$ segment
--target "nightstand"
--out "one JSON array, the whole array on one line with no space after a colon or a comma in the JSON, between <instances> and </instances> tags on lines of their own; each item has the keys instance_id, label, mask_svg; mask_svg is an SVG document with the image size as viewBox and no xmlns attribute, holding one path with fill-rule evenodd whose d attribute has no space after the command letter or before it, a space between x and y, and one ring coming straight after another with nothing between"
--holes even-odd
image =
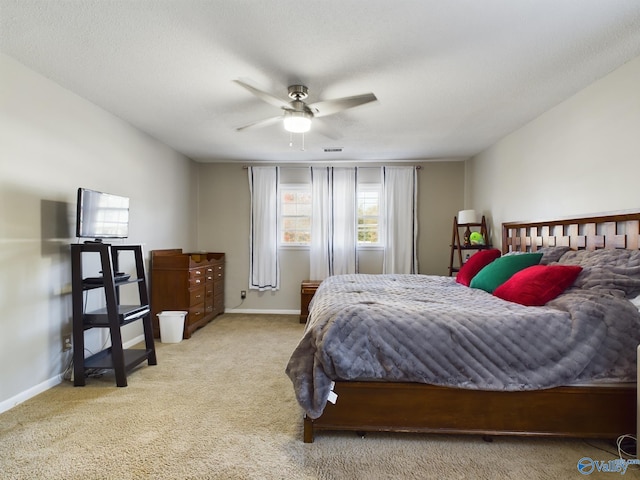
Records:
<instances>
[{"instance_id":1,"label":"nightstand","mask_svg":"<svg viewBox=\"0 0 640 480\"><path fill-rule=\"evenodd\" d=\"M301 310L299 319L300 323L306 323L309 312L309 305L315 293L321 282L320 280L304 280L301 284Z\"/></svg>"}]
</instances>

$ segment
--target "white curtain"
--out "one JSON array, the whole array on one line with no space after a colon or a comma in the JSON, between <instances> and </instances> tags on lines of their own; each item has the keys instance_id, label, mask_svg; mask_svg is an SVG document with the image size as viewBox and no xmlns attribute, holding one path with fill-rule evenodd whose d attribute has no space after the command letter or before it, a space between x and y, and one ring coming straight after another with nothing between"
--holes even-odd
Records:
<instances>
[{"instance_id":1,"label":"white curtain","mask_svg":"<svg viewBox=\"0 0 640 480\"><path fill-rule=\"evenodd\" d=\"M278 183L279 171L278 167L249 167L248 172L251 198L250 233L250 261L249 288L260 290L278 290L280 285L280 277L278 247Z\"/></svg>"},{"instance_id":2,"label":"white curtain","mask_svg":"<svg viewBox=\"0 0 640 480\"><path fill-rule=\"evenodd\" d=\"M357 206L356 189L357 181L355 168L332 168L333 176L333 237L332 241L333 247L333 257L331 274L336 275L357 272Z\"/></svg>"},{"instance_id":3,"label":"white curtain","mask_svg":"<svg viewBox=\"0 0 640 480\"><path fill-rule=\"evenodd\" d=\"M310 249L310 278L314 280L322 280L330 275L330 242L331 234L330 230L331 224L331 207L330 203L331 193L328 168L312 167L311 172L312 206L311 240Z\"/></svg>"},{"instance_id":4,"label":"white curtain","mask_svg":"<svg viewBox=\"0 0 640 480\"><path fill-rule=\"evenodd\" d=\"M385 244L383 268L383 273L418 273L417 246L417 171L415 167L382 167L384 207L385 213Z\"/></svg>"},{"instance_id":5,"label":"white curtain","mask_svg":"<svg viewBox=\"0 0 640 480\"><path fill-rule=\"evenodd\" d=\"M310 277L314 280L322 280L332 275L357 272L356 193L356 168L311 167L312 189L312 214L310 260Z\"/></svg>"}]
</instances>

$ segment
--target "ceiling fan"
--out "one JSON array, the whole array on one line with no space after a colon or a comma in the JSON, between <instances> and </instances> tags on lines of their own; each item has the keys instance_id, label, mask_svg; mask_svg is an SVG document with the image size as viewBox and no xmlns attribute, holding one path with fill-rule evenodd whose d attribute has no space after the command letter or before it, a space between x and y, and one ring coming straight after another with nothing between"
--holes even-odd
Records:
<instances>
[{"instance_id":1,"label":"ceiling fan","mask_svg":"<svg viewBox=\"0 0 640 480\"><path fill-rule=\"evenodd\" d=\"M372 93L321 101L309 104L303 102L308 96L308 88L303 85L292 85L288 87L288 101L257 88L247 80L235 79L236 83L248 90L262 100L283 110L283 114L255 122L236 128L239 131L267 126L282 120L285 130L294 133L303 133L310 130L312 118L330 115L377 100L376 96Z\"/></svg>"}]
</instances>

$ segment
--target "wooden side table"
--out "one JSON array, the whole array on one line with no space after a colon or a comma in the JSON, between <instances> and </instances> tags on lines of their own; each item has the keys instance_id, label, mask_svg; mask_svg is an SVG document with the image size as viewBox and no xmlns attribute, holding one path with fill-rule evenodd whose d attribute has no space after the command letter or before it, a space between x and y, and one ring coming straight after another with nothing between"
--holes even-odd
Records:
<instances>
[{"instance_id":1,"label":"wooden side table","mask_svg":"<svg viewBox=\"0 0 640 480\"><path fill-rule=\"evenodd\" d=\"M315 293L321 282L320 280L304 280L301 284L301 310L299 319L300 323L306 323L309 312L309 305Z\"/></svg>"}]
</instances>

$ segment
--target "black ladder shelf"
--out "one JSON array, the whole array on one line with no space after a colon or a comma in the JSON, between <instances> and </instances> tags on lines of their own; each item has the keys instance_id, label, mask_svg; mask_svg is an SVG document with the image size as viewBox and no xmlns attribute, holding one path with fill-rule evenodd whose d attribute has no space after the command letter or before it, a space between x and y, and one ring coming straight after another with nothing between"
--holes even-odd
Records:
<instances>
[{"instance_id":1,"label":"black ladder shelf","mask_svg":"<svg viewBox=\"0 0 640 480\"><path fill-rule=\"evenodd\" d=\"M127 387L126 372L133 368L146 360L150 366L157 364L150 312L150 307L141 245L111 245L99 242L88 242L71 246L72 280L73 340L73 360L74 386L84 386L86 369L114 369L117 387ZM110 347L86 358L84 354L84 331L94 328L109 328L111 343ZM138 320L142 320L144 332L145 349L123 349L121 327ZM120 252L133 252L136 268L135 278L120 280L115 274L118 270L119 256ZM102 272L102 278L83 278L83 253L99 253ZM97 288L104 289L106 307L90 312L84 310L83 297L85 292ZM140 302L136 305L120 305L120 287L137 283Z\"/></svg>"}]
</instances>

